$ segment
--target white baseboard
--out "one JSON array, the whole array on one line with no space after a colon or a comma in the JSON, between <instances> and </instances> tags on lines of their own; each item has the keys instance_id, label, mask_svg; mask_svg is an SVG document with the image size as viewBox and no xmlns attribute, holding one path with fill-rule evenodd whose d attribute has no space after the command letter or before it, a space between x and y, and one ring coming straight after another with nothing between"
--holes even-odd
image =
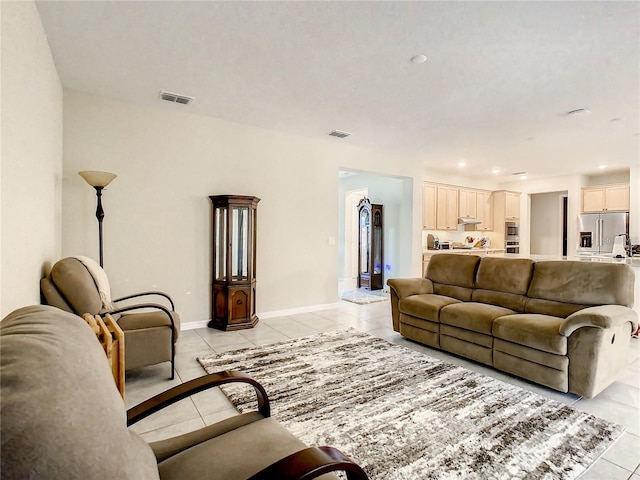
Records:
<instances>
[{"instance_id":1,"label":"white baseboard","mask_svg":"<svg viewBox=\"0 0 640 480\"><path fill-rule=\"evenodd\" d=\"M339 303L324 304L302 307L276 311L264 312L258 313L257 316L261 319L267 319L298 314L331 309L339 307ZM203 328L207 327L210 319L184 323L181 326L181 330L189 330Z\"/></svg>"}]
</instances>

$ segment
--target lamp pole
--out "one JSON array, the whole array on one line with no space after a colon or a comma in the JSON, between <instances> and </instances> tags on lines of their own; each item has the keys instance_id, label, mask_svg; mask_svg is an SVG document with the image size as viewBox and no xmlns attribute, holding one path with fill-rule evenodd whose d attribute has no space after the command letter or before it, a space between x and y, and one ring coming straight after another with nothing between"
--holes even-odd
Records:
<instances>
[{"instance_id":1,"label":"lamp pole","mask_svg":"<svg viewBox=\"0 0 640 480\"><path fill-rule=\"evenodd\" d=\"M96 193L97 197L97 202L96 217L98 221L99 239L99 263L102 268L103 266L103 231L102 224L104 217L104 212L101 200L103 187L99 186L95 186Z\"/></svg>"}]
</instances>

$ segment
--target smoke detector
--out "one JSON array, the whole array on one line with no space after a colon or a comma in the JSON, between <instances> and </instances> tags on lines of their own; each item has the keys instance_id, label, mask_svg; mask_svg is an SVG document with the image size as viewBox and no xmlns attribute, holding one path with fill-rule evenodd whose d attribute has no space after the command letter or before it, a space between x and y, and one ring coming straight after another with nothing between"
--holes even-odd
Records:
<instances>
[{"instance_id":1,"label":"smoke detector","mask_svg":"<svg viewBox=\"0 0 640 480\"><path fill-rule=\"evenodd\" d=\"M329 135L332 136L340 138L344 138L349 136L353 134L347 132L336 130L334 130L330 132Z\"/></svg>"},{"instance_id":2,"label":"smoke detector","mask_svg":"<svg viewBox=\"0 0 640 480\"><path fill-rule=\"evenodd\" d=\"M165 91L160 91L160 98L163 100L175 103L183 104L187 105L188 104L195 100L195 97L188 96L169 92Z\"/></svg>"}]
</instances>

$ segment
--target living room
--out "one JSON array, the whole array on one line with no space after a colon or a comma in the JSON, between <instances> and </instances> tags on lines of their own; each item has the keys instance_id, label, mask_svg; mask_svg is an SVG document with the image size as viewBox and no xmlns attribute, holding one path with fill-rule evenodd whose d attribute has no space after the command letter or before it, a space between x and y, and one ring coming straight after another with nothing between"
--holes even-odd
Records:
<instances>
[{"instance_id":1,"label":"living room","mask_svg":"<svg viewBox=\"0 0 640 480\"><path fill-rule=\"evenodd\" d=\"M513 180L511 167L499 180L490 173L480 176L438 168L438 151L427 166L423 162L428 145L414 152L372 148L356 143L357 138L382 137L382 132L357 132L344 140L325 135L331 129L352 129L341 124L315 125L323 133L311 138L293 125L276 124L258 125L202 114L188 106L161 102L157 97L161 89L191 92L175 78L166 78L151 91L142 91L136 82L123 80L120 88L132 90L128 99L100 93L100 69L80 66L96 80L94 91L74 87L75 77L62 78L61 71L72 66L60 64L52 46L62 39L48 35L42 16L46 10L49 21L60 20L73 3L41 2L2 2L2 179L0 317L24 305L40 303L39 281L58 259L71 255L98 256L95 193L77 173L83 170L106 170L119 175L103 192L105 264L114 293L158 289L172 293L186 329L201 328L210 319L211 249L211 208L208 195L231 193L258 196L257 312L262 319L335 310L340 265L338 247L329 240L339 236L339 170L345 170L411 179L411 227L402 235L407 260L397 261L397 277L421 276L422 234L422 181L432 181L480 188L517 190L527 194L566 190L577 212L580 190L598 171L567 171L556 158L558 175L531 177L526 181ZM599 111L597 94L588 99L592 104L574 104L582 99L553 100L548 119L556 129L561 121L585 119L561 117L561 113L580 105L594 109L587 121L626 117L606 125L632 130L631 147L621 132L611 136L631 150L629 157L606 159L615 169L628 171L631 189L631 243L640 243L640 167L637 136L638 130L638 41L621 50L636 52L628 58L628 71L636 73L620 85L636 84L635 90L618 92L622 111ZM300 91L278 92L278 77L270 80L275 102L283 98L305 111L322 111L323 103L306 102ZM637 4L622 2L612 15L617 20L627 18L624 38L637 38ZM100 15L78 1L79 19L93 18L85 27L98 30L111 4L95 3ZM232 92L197 92L194 104L230 102L243 92L243 84ZM413 87L423 80L411 69L425 66L410 62L411 56L421 51L392 52L403 56L401 71ZM145 57L136 57L141 69L133 74L153 76L157 67ZM246 77L263 74L258 54L254 70L243 64ZM184 51L159 44L160 55L181 56ZM382 116L385 105L371 99L371 116ZM120 26L136 42L136 21ZM490 157L499 147L490 144L482 154ZM535 90L545 81L536 77L528 86ZM464 119L442 119L465 128ZM233 17L232 4L226 4L224 14ZM447 151L439 162L454 162ZM520 152L511 144L509 153L518 158ZM107 36L98 48L110 49ZM488 169L488 165L476 164L475 170ZM294 72L283 70L280 75L289 76ZM543 144L539 151L549 153ZM570 138L577 145L579 137Z\"/></svg>"}]
</instances>

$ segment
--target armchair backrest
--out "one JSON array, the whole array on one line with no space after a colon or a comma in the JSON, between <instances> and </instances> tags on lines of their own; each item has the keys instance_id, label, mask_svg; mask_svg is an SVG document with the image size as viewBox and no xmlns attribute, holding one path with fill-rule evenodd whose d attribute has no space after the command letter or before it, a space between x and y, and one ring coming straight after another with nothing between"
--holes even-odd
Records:
<instances>
[{"instance_id":1,"label":"armchair backrest","mask_svg":"<svg viewBox=\"0 0 640 480\"><path fill-rule=\"evenodd\" d=\"M81 315L88 313L95 315L100 313L102 309L102 302L98 288L90 272L81 261L74 257L67 257L58 261L52 268L48 278L41 280L41 290L46 301L50 305Z\"/></svg>"},{"instance_id":2,"label":"armchair backrest","mask_svg":"<svg viewBox=\"0 0 640 480\"><path fill-rule=\"evenodd\" d=\"M94 333L80 317L50 306L30 306L15 311L0 321L0 391L2 402L0 424L2 440L1 459L3 478L23 478L83 480L95 478L131 480L158 479L157 461L149 445L126 427L126 408L113 379L108 361Z\"/></svg>"}]
</instances>

